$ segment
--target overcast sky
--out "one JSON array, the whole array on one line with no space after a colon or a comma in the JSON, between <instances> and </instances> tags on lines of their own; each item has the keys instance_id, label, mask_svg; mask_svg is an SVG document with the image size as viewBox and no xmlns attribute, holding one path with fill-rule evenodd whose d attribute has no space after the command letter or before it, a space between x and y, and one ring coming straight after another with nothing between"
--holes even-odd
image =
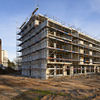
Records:
<instances>
[{"instance_id":1,"label":"overcast sky","mask_svg":"<svg viewBox=\"0 0 100 100\"><path fill-rule=\"evenodd\" d=\"M88 34L96 39L100 39L100 0L0 0L0 38L2 39L3 45L3 49L8 51L9 58L12 60L16 57L16 23L17 21L17 26L20 26L26 18L30 16L32 12L35 8L37 4L39 5L39 9L38 13L45 14L49 16L53 16L59 20L63 22L65 22L66 25L73 25L77 28L81 28L81 31L87 32L85 33Z\"/></svg>"}]
</instances>

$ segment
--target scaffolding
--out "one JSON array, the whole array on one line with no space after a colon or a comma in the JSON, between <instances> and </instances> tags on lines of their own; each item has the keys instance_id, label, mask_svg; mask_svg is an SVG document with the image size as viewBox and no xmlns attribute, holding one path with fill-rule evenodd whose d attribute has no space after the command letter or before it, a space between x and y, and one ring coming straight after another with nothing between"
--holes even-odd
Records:
<instances>
[{"instance_id":1,"label":"scaffolding","mask_svg":"<svg viewBox=\"0 0 100 100\"><path fill-rule=\"evenodd\" d=\"M39 78L44 78L46 79L50 77L63 76L80 74L95 73L97 69L99 73L100 71L100 42L88 37L74 29L66 27L67 26L62 25L57 22L50 19L42 15L38 14L39 15L32 15L32 16L28 22L23 25L22 24L21 31L16 35L20 35L21 36L17 39L21 41L21 43L17 45L22 47L19 49L21 50L17 50L23 54L20 56L22 59L22 67L21 65L22 71L22 75L27 76Z\"/></svg>"}]
</instances>

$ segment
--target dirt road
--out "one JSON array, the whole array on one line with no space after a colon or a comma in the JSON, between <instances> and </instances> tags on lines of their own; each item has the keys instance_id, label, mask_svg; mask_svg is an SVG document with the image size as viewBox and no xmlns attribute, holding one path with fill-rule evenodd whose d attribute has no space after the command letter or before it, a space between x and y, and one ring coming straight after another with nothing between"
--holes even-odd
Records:
<instances>
[{"instance_id":1,"label":"dirt road","mask_svg":"<svg viewBox=\"0 0 100 100\"><path fill-rule=\"evenodd\" d=\"M16 76L4 75L0 75L0 100L100 100L100 75L95 75L81 76L71 77L73 78L68 77L56 78L54 79L44 80L29 78Z\"/></svg>"}]
</instances>

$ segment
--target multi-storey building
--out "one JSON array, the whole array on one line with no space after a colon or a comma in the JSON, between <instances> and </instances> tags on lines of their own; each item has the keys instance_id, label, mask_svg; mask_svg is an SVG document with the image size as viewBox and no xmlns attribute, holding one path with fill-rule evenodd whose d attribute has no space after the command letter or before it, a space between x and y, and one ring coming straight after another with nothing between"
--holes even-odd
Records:
<instances>
[{"instance_id":1,"label":"multi-storey building","mask_svg":"<svg viewBox=\"0 0 100 100\"><path fill-rule=\"evenodd\" d=\"M2 42L0 38L0 66L2 63Z\"/></svg>"},{"instance_id":2,"label":"multi-storey building","mask_svg":"<svg viewBox=\"0 0 100 100\"><path fill-rule=\"evenodd\" d=\"M8 67L8 54L6 50L2 50L2 65L6 67Z\"/></svg>"},{"instance_id":3,"label":"multi-storey building","mask_svg":"<svg viewBox=\"0 0 100 100\"><path fill-rule=\"evenodd\" d=\"M70 28L67 27L49 18L39 14L37 15L32 15L29 21L25 23L20 27L21 31L16 35L19 35L20 36L18 40L22 42L18 45L22 48L19 50L17 50L23 54L21 56L22 60L22 75L27 76L33 77L40 78L48 79L50 77L63 76L81 74L87 74L91 73L100 72L100 41L94 39L77 31L77 30Z\"/></svg>"}]
</instances>

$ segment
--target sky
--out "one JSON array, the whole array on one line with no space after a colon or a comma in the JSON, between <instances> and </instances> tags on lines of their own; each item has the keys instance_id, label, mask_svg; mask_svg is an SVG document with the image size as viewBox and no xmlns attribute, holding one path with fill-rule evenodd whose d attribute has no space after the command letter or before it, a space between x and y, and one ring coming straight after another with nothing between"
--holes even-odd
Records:
<instances>
[{"instance_id":1,"label":"sky","mask_svg":"<svg viewBox=\"0 0 100 100\"><path fill-rule=\"evenodd\" d=\"M16 36L17 28L15 27L20 27L20 25L24 22L27 17L29 18L30 17L32 12L37 6L38 4L39 9L37 13L42 13L40 14L46 15L55 19L62 23L63 23L67 26L73 27L95 38L96 39L100 39L100 0L0 0L0 37L2 40L3 50L7 50L8 52L9 59L12 60L16 58Z\"/></svg>"}]
</instances>

